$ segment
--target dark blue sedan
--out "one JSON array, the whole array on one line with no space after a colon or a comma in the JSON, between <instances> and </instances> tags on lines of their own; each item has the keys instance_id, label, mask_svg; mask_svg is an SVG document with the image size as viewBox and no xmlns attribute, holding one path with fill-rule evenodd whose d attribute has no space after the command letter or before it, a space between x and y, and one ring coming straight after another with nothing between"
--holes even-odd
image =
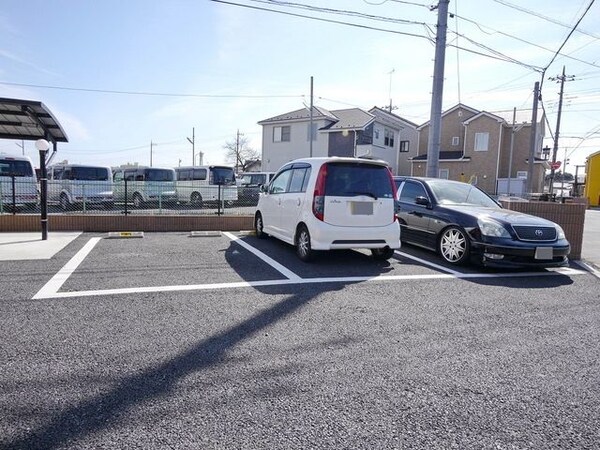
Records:
<instances>
[{"instance_id":1,"label":"dark blue sedan","mask_svg":"<svg viewBox=\"0 0 600 450\"><path fill-rule=\"evenodd\" d=\"M492 198L474 185L442 179L411 177L394 177L398 189L399 217L401 228L401 241L437 251L445 261L454 264L473 262L496 267L558 267L567 265L570 246L561 227L555 223L539 217L505 209Z\"/></svg>"}]
</instances>

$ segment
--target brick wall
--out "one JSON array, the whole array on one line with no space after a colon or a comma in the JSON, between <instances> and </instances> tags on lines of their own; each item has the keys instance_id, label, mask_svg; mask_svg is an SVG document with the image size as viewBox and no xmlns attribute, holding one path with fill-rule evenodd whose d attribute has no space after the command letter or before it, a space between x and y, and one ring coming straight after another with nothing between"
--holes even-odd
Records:
<instances>
[{"instance_id":1,"label":"brick wall","mask_svg":"<svg viewBox=\"0 0 600 450\"><path fill-rule=\"evenodd\" d=\"M236 231L253 229L253 216L168 216L164 215L152 216L131 215L127 216L99 215L48 215L48 231L72 231L95 232L125 231L166 232L189 231ZM41 231L40 215L0 215L0 232L30 232Z\"/></svg>"},{"instance_id":2,"label":"brick wall","mask_svg":"<svg viewBox=\"0 0 600 450\"><path fill-rule=\"evenodd\" d=\"M571 252L568 257L573 260L579 260L581 255L586 206L585 204L544 202L518 202L502 201L503 206L508 209L533 215L550 220L560 225L563 229L567 239L571 245Z\"/></svg>"}]
</instances>

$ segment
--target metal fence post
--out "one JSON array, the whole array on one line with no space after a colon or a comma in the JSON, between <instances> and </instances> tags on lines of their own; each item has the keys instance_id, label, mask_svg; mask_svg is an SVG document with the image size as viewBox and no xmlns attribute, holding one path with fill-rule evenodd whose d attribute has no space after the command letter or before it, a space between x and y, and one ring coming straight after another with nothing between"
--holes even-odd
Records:
<instances>
[{"instance_id":1,"label":"metal fence post","mask_svg":"<svg viewBox=\"0 0 600 450\"><path fill-rule=\"evenodd\" d=\"M86 184L87 183L83 182L82 187L82 211L85 215L86 211L86 197L85 188Z\"/></svg>"},{"instance_id":2,"label":"metal fence post","mask_svg":"<svg viewBox=\"0 0 600 450\"><path fill-rule=\"evenodd\" d=\"M12 210L14 216L16 213L16 182L15 175L13 174L11 174L12 194Z\"/></svg>"},{"instance_id":3,"label":"metal fence post","mask_svg":"<svg viewBox=\"0 0 600 450\"><path fill-rule=\"evenodd\" d=\"M124 208L124 214L127 215L128 213L128 182L126 178L124 180L124 203L125 201Z\"/></svg>"}]
</instances>

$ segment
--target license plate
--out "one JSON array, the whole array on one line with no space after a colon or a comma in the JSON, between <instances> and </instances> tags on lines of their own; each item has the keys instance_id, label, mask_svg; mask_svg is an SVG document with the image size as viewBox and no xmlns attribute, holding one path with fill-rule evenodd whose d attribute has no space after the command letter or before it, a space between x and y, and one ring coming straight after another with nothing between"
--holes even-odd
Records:
<instances>
[{"instance_id":1,"label":"license plate","mask_svg":"<svg viewBox=\"0 0 600 450\"><path fill-rule=\"evenodd\" d=\"M548 260L553 258L553 249L550 247L536 247L535 254L535 259L542 260Z\"/></svg>"},{"instance_id":2,"label":"license plate","mask_svg":"<svg viewBox=\"0 0 600 450\"><path fill-rule=\"evenodd\" d=\"M373 203L371 202L352 202L351 205L351 214L354 215L372 215L373 213Z\"/></svg>"}]
</instances>

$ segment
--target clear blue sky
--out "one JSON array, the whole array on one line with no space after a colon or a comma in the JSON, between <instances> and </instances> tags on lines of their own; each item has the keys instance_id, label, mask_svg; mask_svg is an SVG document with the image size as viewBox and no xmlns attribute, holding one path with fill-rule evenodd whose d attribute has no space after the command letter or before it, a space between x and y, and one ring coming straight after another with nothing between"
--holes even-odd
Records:
<instances>
[{"instance_id":1,"label":"clear blue sky","mask_svg":"<svg viewBox=\"0 0 600 450\"><path fill-rule=\"evenodd\" d=\"M314 77L315 104L331 110L389 105L390 95L397 114L419 124L429 120L434 48L428 36L434 36L437 13L426 6L436 2L388 0L297 0L280 7L267 0L230 0L235 4L280 11L284 14L205 0L152 1L148 0L5 0L0 15L0 96L41 101L53 111L69 137L69 143L60 145L56 160L117 165L129 162L150 163L150 141L156 143L153 152L154 166L191 165L192 147L187 140L195 127L195 152L204 151L206 163L225 163L223 145L234 140L238 128L254 148L261 150L260 120L300 108L309 103L310 77ZM565 147L572 164L583 164L587 155L600 149L600 5L594 3L552 64L553 57L589 5L591 0L451 0L444 91L444 110L460 101L474 108L489 111L531 108L533 84L543 76L527 65L546 69L543 84L543 99L552 133L556 126L559 85L548 77L560 75L564 64L568 75L577 76L566 84L558 159L564 159ZM20 141L0 141L0 151L21 154ZM331 8L331 13L294 7L295 4ZM32 142L25 142L25 153L37 159ZM515 59L517 64L477 54L493 55ZM358 17L347 12L369 14L378 18ZM291 15L307 15L328 21L319 21ZM546 144L552 145L549 131ZM330 21L356 24L350 26Z\"/></svg>"}]
</instances>

